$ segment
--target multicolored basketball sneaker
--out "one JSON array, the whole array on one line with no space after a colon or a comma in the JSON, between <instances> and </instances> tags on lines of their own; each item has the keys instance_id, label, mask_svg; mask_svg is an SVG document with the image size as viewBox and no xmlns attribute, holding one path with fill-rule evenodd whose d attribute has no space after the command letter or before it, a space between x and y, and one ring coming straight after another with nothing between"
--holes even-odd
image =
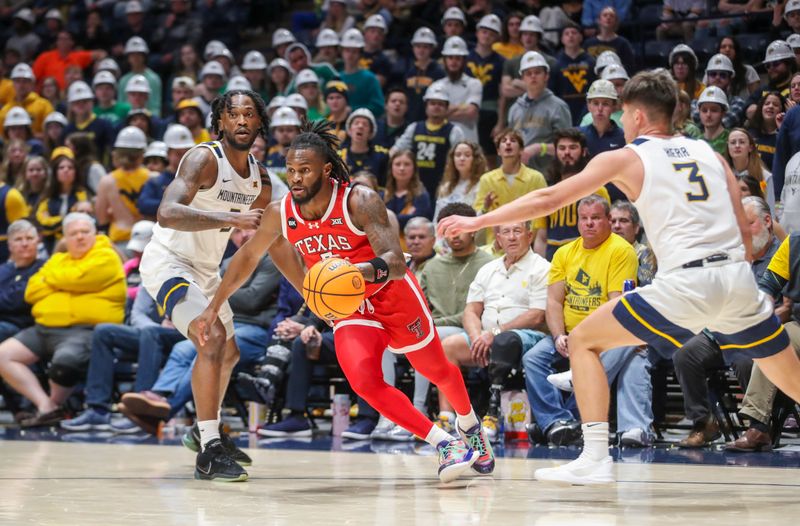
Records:
<instances>
[{"instance_id":1,"label":"multicolored basketball sneaker","mask_svg":"<svg viewBox=\"0 0 800 526\"><path fill-rule=\"evenodd\" d=\"M444 440L437 445L437 449L439 454L439 466L438 475L441 481L445 483L453 481L474 464L478 457L474 450L470 447L461 439L453 439L449 441Z\"/></svg>"},{"instance_id":2,"label":"multicolored basketball sneaker","mask_svg":"<svg viewBox=\"0 0 800 526\"><path fill-rule=\"evenodd\" d=\"M478 458L472 466L473 470L482 475L488 475L493 472L495 465L495 459L490 441L485 428L479 423L466 431L459 428L459 433L465 443L476 452Z\"/></svg>"}]
</instances>

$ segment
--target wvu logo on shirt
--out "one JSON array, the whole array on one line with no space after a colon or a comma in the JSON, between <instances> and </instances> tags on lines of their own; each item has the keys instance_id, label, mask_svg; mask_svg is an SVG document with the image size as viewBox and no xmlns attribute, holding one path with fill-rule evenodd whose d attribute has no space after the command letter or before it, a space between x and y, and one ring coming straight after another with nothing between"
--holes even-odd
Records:
<instances>
[{"instance_id":1,"label":"wvu logo on shirt","mask_svg":"<svg viewBox=\"0 0 800 526\"><path fill-rule=\"evenodd\" d=\"M568 69L562 71L565 78L567 78L577 93L582 93L588 82L586 78L588 70L586 69Z\"/></svg>"},{"instance_id":2,"label":"wvu logo on shirt","mask_svg":"<svg viewBox=\"0 0 800 526\"><path fill-rule=\"evenodd\" d=\"M603 297L603 289L599 282L592 283L592 277L582 269L579 269L573 281L568 279L566 286L566 291L565 306L575 311L590 312L596 309L604 302Z\"/></svg>"},{"instance_id":3,"label":"wvu logo on shirt","mask_svg":"<svg viewBox=\"0 0 800 526\"><path fill-rule=\"evenodd\" d=\"M580 269L576 277L576 281L582 285L586 287L588 287L590 283L591 279L591 277L582 269Z\"/></svg>"},{"instance_id":4,"label":"wvu logo on shirt","mask_svg":"<svg viewBox=\"0 0 800 526\"><path fill-rule=\"evenodd\" d=\"M467 64L467 65L471 72L473 77L479 80L483 86L490 82L494 79L492 73L494 70L494 64L488 63L483 65L471 62Z\"/></svg>"}]
</instances>

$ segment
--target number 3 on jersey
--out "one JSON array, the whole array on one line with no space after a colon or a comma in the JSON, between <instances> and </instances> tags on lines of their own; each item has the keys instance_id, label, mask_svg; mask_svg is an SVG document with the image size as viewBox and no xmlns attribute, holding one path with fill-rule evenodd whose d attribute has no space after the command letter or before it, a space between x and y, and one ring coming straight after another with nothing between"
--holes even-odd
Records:
<instances>
[{"instance_id":1,"label":"number 3 on jersey","mask_svg":"<svg viewBox=\"0 0 800 526\"><path fill-rule=\"evenodd\" d=\"M686 192L686 197L688 201L707 201L709 194L703 175L699 173L699 168L696 162L692 162L688 163L677 163L673 164L674 170L678 173L688 171L688 178L689 182L698 185L698 193L690 192Z\"/></svg>"}]
</instances>

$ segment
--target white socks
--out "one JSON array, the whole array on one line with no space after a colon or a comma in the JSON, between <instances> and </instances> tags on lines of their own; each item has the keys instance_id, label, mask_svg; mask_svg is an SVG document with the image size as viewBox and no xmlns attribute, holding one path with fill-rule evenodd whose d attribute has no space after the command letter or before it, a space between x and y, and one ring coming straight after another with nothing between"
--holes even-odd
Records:
<instances>
[{"instance_id":1,"label":"white socks","mask_svg":"<svg viewBox=\"0 0 800 526\"><path fill-rule=\"evenodd\" d=\"M479 423L478 419L474 412L474 410L470 409L469 413L465 415L458 415L457 418L458 424L458 428L463 431L467 431Z\"/></svg>"},{"instance_id":2,"label":"white socks","mask_svg":"<svg viewBox=\"0 0 800 526\"><path fill-rule=\"evenodd\" d=\"M219 419L213 420L197 421L200 433L201 441L201 449L205 450L206 445L211 441L215 439L220 439L219 426Z\"/></svg>"},{"instance_id":3,"label":"white socks","mask_svg":"<svg viewBox=\"0 0 800 526\"><path fill-rule=\"evenodd\" d=\"M583 438L584 442L584 447L581 456L591 460L598 461L602 460L609 455L608 450L608 422L590 422L582 425Z\"/></svg>"},{"instance_id":4,"label":"white socks","mask_svg":"<svg viewBox=\"0 0 800 526\"><path fill-rule=\"evenodd\" d=\"M436 447L443 441L448 441L454 440L454 437L439 427L434 424L429 431L425 439L426 442L435 447Z\"/></svg>"}]
</instances>

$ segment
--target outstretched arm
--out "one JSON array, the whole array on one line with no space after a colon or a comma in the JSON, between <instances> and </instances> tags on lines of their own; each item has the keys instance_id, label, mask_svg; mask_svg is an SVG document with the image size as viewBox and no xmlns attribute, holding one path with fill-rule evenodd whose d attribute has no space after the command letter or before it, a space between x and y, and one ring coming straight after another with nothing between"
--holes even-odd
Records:
<instances>
[{"instance_id":1,"label":"outstretched arm","mask_svg":"<svg viewBox=\"0 0 800 526\"><path fill-rule=\"evenodd\" d=\"M377 257L382 258L389 267L389 280L404 278L406 271L406 266L396 231L392 227L389 221L386 206L375 191L362 186L356 186L351 190L348 205L354 224L366 233L371 246ZM371 263L361 262L356 265L366 280L372 282L376 281L375 269Z\"/></svg>"},{"instance_id":2,"label":"outstretched arm","mask_svg":"<svg viewBox=\"0 0 800 526\"><path fill-rule=\"evenodd\" d=\"M213 185L217 176L216 162L213 157L213 153L206 148L194 148L188 152L182 162L174 180L166 189L157 213L158 223L163 227L184 231L198 231L232 227L244 229L255 229L259 225L263 209L253 209L243 212L217 212L200 210L189 205L198 191Z\"/></svg>"},{"instance_id":3,"label":"outstretched arm","mask_svg":"<svg viewBox=\"0 0 800 526\"><path fill-rule=\"evenodd\" d=\"M264 220L258 228L254 236L239 248L231 260L218 288L206 309L193 323L197 324L197 333L202 344L208 339L208 331L216 318L221 307L227 300L247 279L254 271L265 252L269 250L275 264L278 268L296 288L302 285L303 270L298 258L295 256L293 268L291 259L286 255L286 246L293 252L293 248L288 242L284 245L275 241L282 239L280 217L280 202L269 205ZM281 253L272 250L276 243Z\"/></svg>"},{"instance_id":4,"label":"outstretched arm","mask_svg":"<svg viewBox=\"0 0 800 526\"><path fill-rule=\"evenodd\" d=\"M507 204L489 213L475 217L449 216L438 223L438 235L444 237L448 235L474 231L492 226L514 223L545 216L563 207L595 192L603 185L612 181L631 198L637 198L641 184L643 167L637 154L626 148L598 154L581 172L553 186L530 192Z\"/></svg>"}]
</instances>

